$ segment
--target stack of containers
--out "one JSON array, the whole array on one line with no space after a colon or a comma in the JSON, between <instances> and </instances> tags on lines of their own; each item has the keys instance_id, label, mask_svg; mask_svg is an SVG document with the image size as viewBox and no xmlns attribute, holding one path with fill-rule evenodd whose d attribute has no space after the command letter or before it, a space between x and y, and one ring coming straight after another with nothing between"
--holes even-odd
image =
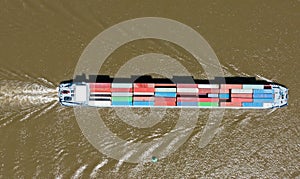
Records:
<instances>
[{"instance_id":1,"label":"stack of containers","mask_svg":"<svg viewBox=\"0 0 300 179\"><path fill-rule=\"evenodd\" d=\"M233 107L241 107L242 104L241 103L238 99L241 97L241 94L245 94L245 92L244 91L240 91L242 88L242 84L221 84L220 89L220 93L219 95L221 100L226 100L221 102L220 101L220 106L224 107L228 106ZM230 97L233 98L231 97L235 96L233 101L229 101ZM231 92L231 96L230 94Z\"/></svg>"},{"instance_id":2,"label":"stack of containers","mask_svg":"<svg viewBox=\"0 0 300 179\"><path fill-rule=\"evenodd\" d=\"M155 92L154 105L157 106L176 106L176 84L155 84Z\"/></svg>"},{"instance_id":3,"label":"stack of containers","mask_svg":"<svg viewBox=\"0 0 300 179\"><path fill-rule=\"evenodd\" d=\"M111 83L112 99L112 105L115 106L132 106L132 83Z\"/></svg>"},{"instance_id":4,"label":"stack of containers","mask_svg":"<svg viewBox=\"0 0 300 179\"><path fill-rule=\"evenodd\" d=\"M198 84L177 84L177 106L198 106Z\"/></svg>"},{"instance_id":5,"label":"stack of containers","mask_svg":"<svg viewBox=\"0 0 300 179\"><path fill-rule=\"evenodd\" d=\"M89 101L89 105L94 106L111 106L111 84L109 83L89 83L89 94L90 92Z\"/></svg>"},{"instance_id":6,"label":"stack of containers","mask_svg":"<svg viewBox=\"0 0 300 179\"><path fill-rule=\"evenodd\" d=\"M208 106L214 107L218 107L219 105L219 92L220 94L219 84L198 84L198 93L199 97L198 102L198 106L203 106L210 107Z\"/></svg>"},{"instance_id":7,"label":"stack of containers","mask_svg":"<svg viewBox=\"0 0 300 179\"><path fill-rule=\"evenodd\" d=\"M134 83L133 92L134 97L133 98L133 105L136 106L153 106L154 104L154 97L155 87L154 83Z\"/></svg>"},{"instance_id":8,"label":"stack of containers","mask_svg":"<svg viewBox=\"0 0 300 179\"><path fill-rule=\"evenodd\" d=\"M243 88L246 89L253 89L253 102L249 103L249 102L242 103L243 107L265 107L272 106L273 101L274 103L274 98L273 93L274 95L274 90L272 89L265 89L265 85L243 85Z\"/></svg>"}]
</instances>

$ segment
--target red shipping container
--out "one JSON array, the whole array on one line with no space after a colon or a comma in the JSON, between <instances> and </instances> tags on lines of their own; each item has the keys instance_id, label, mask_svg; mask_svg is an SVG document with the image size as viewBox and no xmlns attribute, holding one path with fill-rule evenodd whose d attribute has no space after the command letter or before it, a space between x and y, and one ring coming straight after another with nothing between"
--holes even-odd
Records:
<instances>
[{"instance_id":1,"label":"red shipping container","mask_svg":"<svg viewBox=\"0 0 300 179\"><path fill-rule=\"evenodd\" d=\"M134 83L134 88L154 88L155 84L153 83Z\"/></svg>"},{"instance_id":2,"label":"red shipping container","mask_svg":"<svg viewBox=\"0 0 300 179\"><path fill-rule=\"evenodd\" d=\"M172 86L176 87L176 84L162 84L158 83L154 85L156 86L154 87L159 86L164 87L165 86L172 87Z\"/></svg>"},{"instance_id":3,"label":"red shipping container","mask_svg":"<svg viewBox=\"0 0 300 179\"><path fill-rule=\"evenodd\" d=\"M90 92L111 92L111 89L109 88L90 88Z\"/></svg>"},{"instance_id":4,"label":"red shipping container","mask_svg":"<svg viewBox=\"0 0 300 179\"><path fill-rule=\"evenodd\" d=\"M197 88L198 86L198 84L177 84L177 87L180 88Z\"/></svg>"},{"instance_id":5,"label":"red shipping container","mask_svg":"<svg viewBox=\"0 0 300 179\"><path fill-rule=\"evenodd\" d=\"M253 102L253 99L251 98L231 98L231 101L234 102Z\"/></svg>"},{"instance_id":6,"label":"red shipping container","mask_svg":"<svg viewBox=\"0 0 300 179\"><path fill-rule=\"evenodd\" d=\"M135 97L137 96L133 97L133 101L154 101L154 97Z\"/></svg>"},{"instance_id":7,"label":"red shipping container","mask_svg":"<svg viewBox=\"0 0 300 179\"><path fill-rule=\"evenodd\" d=\"M252 95L254 94L250 93L232 93L231 96L233 98L252 98Z\"/></svg>"},{"instance_id":8,"label":"red shipping container","mask_svg":"<svg viewBox=\"0 0 300 179\"><path fill-rule=\"evenodd\" d=\"M132 88L111 88L111 92L132 92Z\"/></svg>"},{"instance_id":9,"label":"red shipping container","mask_svg":"<svg viewBox=\"0 0 300 179\"><path fill-rule=\"evenodd\" d=\"M200 98L196 97L192 98L194 97L178 97L177 100L179 102L198 102L198 99Z\"/></svg>"},{"instance_id":10,"label":"red shipping container","mask_svg":"<svg viewBox=\"0 0 300 179\"><path fill-rule=\"evenodd\" d=\"M220 106L225 107L223 106L237 107L241 107L242 105L242 103L240 102L220 102Z\"/></svg>"},{"instance_id":11,"label":"red shipping container","mask_svg":"<svg viewBox=\"0 0 300 179\"><path fill-rule=\"evenodd\" d=\"M198 93L184 92L177 92L177 95L182 96L198 96ZM204 93L204 95L205 95L205 94Z\"/></svg>"},{"instance_id":12,"label":"red shipping container","mask_svg":"<svg viewBox=\"0 0 300 179\"><path fill-rule=\"evenodd\" d=\"M134 92L154 92L155 90L155 88L134 88Z\"/></svg>"},{"instance_id":13,"label":"red shipping container","mask_svg":"<svg viewBox=\"0 0 300 179\"><path fill-rule=\"evenodd\" d=\"M111 83L90 83L89 86L90 84L90 88L110 88L111 87Z\"/></svg>"},{"instance_id":14,"label":"red shipping container","mask_svg":"<svg viewBox=\"0 0 300 179\"><path fill-rule=\"evenodd\" d=\"M176 102L156 102L155 101L154 106L176 106Z\"/></svg>"},{"instance_id":15,"label":"red shipping container","mask_svg":"<svg viewBox=\"0 0 300 179\"><path fill-rule=\"evenodd\" d=\"M242 84L221 84L221 87L219 88L224 89L242 89Z\"/></svg>"},{"instance_id":16,"label":"red shipping container","mask_svg":"<svg viewBox=\"0 0 300 179\"><path fill-rule=\"evenodd\" d=\"M220 93L229 93L229 89L220 89Z\"/></svg>"},{"instance_id":17,"label":"red shipping container","mask_svg":"<svg viewBox=\"0 0 300 179\"><path fill-rule=\"evenodd\" d=\"M198 102L219 102L219 98L200 98L199 97Z\"/></svg>"},{"instance_id":18,"label":"red shipping container","mask_svg":"<svg viewBox=\"0 0 300 179\"><path fill-rule=\"evenodd\" d=\"M155 97L154 101L157 102L176 102L176 98L169 98L159 97Z\"/></svg>"},{"instance_id":19,"label":"red shipping container","mask_svg":"<svg viewBox=\"0 0 300 179\"><path fill-rule=\"evenodd\" d=\"M205 88L199 88L198 91L198 93L219 93L219 89Z\"/></svg>"}]
</instances>

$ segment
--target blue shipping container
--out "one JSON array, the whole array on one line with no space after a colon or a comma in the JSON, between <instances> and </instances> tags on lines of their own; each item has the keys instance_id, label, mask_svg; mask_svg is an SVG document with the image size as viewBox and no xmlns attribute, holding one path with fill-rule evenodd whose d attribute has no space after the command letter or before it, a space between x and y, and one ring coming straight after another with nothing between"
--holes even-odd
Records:
<instances>
[{"instance_id":1,"label":"blue shipping container","mask_svg":"<svg viewBox=\"0 0 300 179\"><path fill-rule=\"evenodd\" d=\"M176 92L155 92L155 96L160 97L176 97Z\"/></svg>"},{"instance_id":2,"label":"blue shipping container","mask_svg":"<svg viewBox=\"0 0 300 179\"><path fill-rule=\"evenodd\" d=\"M219 98L224 99L228 99L229 98L229 94L227 93L220 93L219 96Z\"/></svg>"},{"instance_id":3,"label":"blue shipping container","mask_svg":"<svg viewBox=\"0 0 300 179\"><path fill-rule=\"evenodd\" d=\"M154 106L154 102L152 101L134 101L133 104L135 106Z\"/></svg>"},{"instance_id":4,"label":"blue shipping container","mask_svg":"<svg viewBox=\"0 0 300 179\"><path fill-rule=\"evenodd\" d=\"M273 98L273 94L269 93L254 93L253 96L253 98Z\"/></svg>"},{"instance_id":5,"label":"blue shipping container","mask_svg":"<svg viewBox=\"0 0 300 179\"><path fill-rule=\"evenodd\" d=\"M253 101L254 102L268 103L273 103L274 101L274 99L272 98L254 98Z\"/></svg>"},{"instance_id":6,"label":"blue shipping container","mask_svg":"<svg viewBox=\"0 0 300 179\"><path fill-rule=\"evenodd\" d=\"M274 90L272 89L255 89L254 88L253 93L274 93Z\"/></svg>"},{"instance_id":7,"label":"blue shipping container","mask_svg":"<svg viewBox=\"0 0 300 179\"><path fill-rule=\"evenodd\" d=\"M177 102L177 106L198 106L198 102Z\"/></svg>"},{"instance_id":8,"label":"blue shipping container","mask_svg":"<svg viewBox=\"0 0 300 179\"><path fill-rule=\"evenodd\" d=\"M132 106L132 102L122 101L112 101L112 105L115 106Z\"/></svg>"},{"instance_id":9,"label":"blue shipping container","mask_svg":"<svg viewBox=\"0 0 300 179\"><path fill-rule=\"evenodd\" d=\"M247 102L243 102L242 105L242 107L263 107L263 103L257 102L250 102L252 103Z\"/></svg>"}]
</instances>

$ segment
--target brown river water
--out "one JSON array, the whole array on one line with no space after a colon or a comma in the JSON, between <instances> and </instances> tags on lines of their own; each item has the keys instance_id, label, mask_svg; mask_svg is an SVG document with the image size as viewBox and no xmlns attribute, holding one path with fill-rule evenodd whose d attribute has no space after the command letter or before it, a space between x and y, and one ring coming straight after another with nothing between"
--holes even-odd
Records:
<instances>
[{"instance_id":1,"label":"brown river water","mask_svg":"<svg viewBox=\"0 0 300 179\"><path fill-rule=\"evenodd\" d=\"M298 89L300 73L300 0L278 1L257 0L231 1L130 1L36 1L30 0L10 1L2 0L0 14L0 178L180 178L300 178L300 119L299 106L300 90ZM285 85L289 88L289 106L274 110L226 110L223 118L216 130L214 138L204 147L198 148L201 133L208 120L209 110L197 110L197 123L188 139L174 152L156 162L131 163L117 160L107 155L103 154L90 144L81 131L72 108L60 106L57 100L56 88L61 81L72 79L76 65L83 51L93 38L106 29L118 23L140 17L162 17L172 19L187 25L194 29L206 39L215 52L226 76L260 76ZM144 39L131 42L122 46L109 56L101 68L100 73L114 76L125 62L136 56L151 52L169 55L176 59L196 78L206 78L204 71L186 51L171 43L159 40ZM126 125L117 118L113 109L100 109L99 113L103 116L107 126L112 132L126 140L142 140L146 142L170 132L178 120L178 109L167 110L162 121L153 127L147 128L136 128ZM146 117L150 109L133 109L134 114Z\"/></svg>"}]
</instances>

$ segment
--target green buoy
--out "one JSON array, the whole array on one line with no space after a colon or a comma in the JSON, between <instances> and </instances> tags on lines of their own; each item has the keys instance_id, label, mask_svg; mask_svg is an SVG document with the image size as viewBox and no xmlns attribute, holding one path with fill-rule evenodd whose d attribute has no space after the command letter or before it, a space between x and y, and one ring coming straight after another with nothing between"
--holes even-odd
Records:
<instances>
[{"instance_id":1,"label":"green buoy","mask_svg":"<svg viewBox=\"0 0 300 179\"><path fill-rule=\"evenodd\" d=\"M155 163L158 161L157 157L153 156L152 158L152 162Z\"/></svg>"}]
</instances>

